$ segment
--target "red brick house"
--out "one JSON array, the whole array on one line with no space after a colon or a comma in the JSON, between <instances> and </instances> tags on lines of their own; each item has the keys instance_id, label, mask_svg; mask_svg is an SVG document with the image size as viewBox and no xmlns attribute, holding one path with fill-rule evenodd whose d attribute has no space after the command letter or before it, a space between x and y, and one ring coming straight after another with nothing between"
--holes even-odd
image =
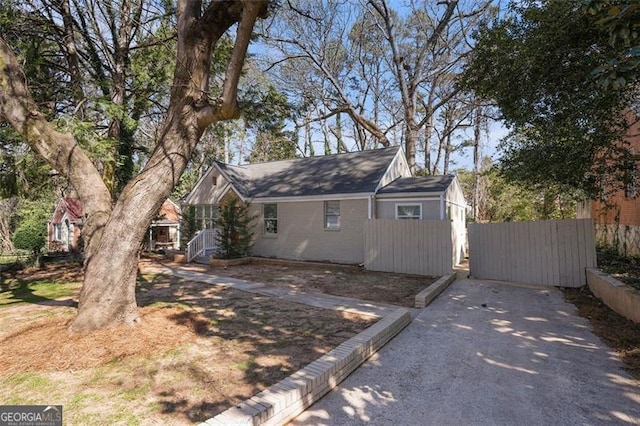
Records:
<instances>
[{"instance_id":1,"label":"red brick house","mask_svg":"<svg viewBox=\"0 0 640 426\"><path fill-rule=\"evenodd\" d=\"M71 197L63 197L58 200L53 214L48 223L48 243L47 247L49 252L82 252L82 232L83 220L82 205L79 199ZM150 226L148 236L143 243L149 250L163 249L179 249L180 239L180 228L181 212L180 207L170 200L165 200L158 214Z\"/></svg>"},{"instance_id":2,"label":"red brick house","mask_svg":"<svg viewBox=\"0 0 640 426\"><path fill-rule=\"evenodd\" d=\"M163 204L157 216L153 221L149 230L148 237L145 242L145 246L150 250L173 249L179 249L180 241L180 231L181 211L180 207L168 198Z\"/></svg>"},{"instance_id":3,"label":"red brick house","mask_svg":"<svg viewBox=\"0 0 640 426\"><path fill-rule=\"evenodd\" d=\"M72 197L62 197L57 202L56 207L52 216L48 223L48 243L47 247L49 252L73 252L82 250L81 233L83 224L82 207L80 200Z\"/></svg>"},{"instance_id":4,"label":"red brick house","mask_svg":"<svg viewBox=\"0 0 640 426\"><path fill-rule=\"evenodd\" d=\"M629 256L640 256L640 250L640 121L640 117L633 112L629 112L629 117L634 119L629 130L627 139L631 153L635 161L634 181L626 185L625 189L609 193L603 190L603 199L594 200L578 205L577 218L593 218L596 228L596 240L599 245L605 246L615 249L619 254Z\"/></svg>"}]
</instances>

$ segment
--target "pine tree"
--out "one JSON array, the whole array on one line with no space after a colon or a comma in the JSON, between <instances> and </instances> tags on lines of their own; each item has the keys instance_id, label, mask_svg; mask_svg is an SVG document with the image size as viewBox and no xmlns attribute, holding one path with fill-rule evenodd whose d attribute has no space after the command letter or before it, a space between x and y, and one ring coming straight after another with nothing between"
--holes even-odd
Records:
<instances>
[{"instance_id":1,"label":"pine tree","mask_svg":"<svg viewBox=\"0 0 640 426\"><path fill-rule=\"evenodd\" d=\"M216 223L218 232L216 237L218 245L217 257L227 259L238 258L248 256L252 246L252 241L253 233L250 231L251 223L254 218L248 215L248 207L244 204L238 204L237 199L233 199L221 206L218 218Z\"/></svg>"}]
</instances>

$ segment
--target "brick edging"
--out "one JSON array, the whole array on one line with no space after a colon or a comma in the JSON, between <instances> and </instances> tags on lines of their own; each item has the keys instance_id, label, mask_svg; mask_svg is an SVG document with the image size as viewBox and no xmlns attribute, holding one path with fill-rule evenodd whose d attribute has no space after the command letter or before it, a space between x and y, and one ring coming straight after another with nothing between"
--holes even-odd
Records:
<instances>
[{"instance_id":1,"label":"brick edging","mask_svg":"<svg viewBox=\"0 0 640 426\"><path fill-rule=\"evenodd\" d=\"M284 424L297 416L337 385L411 322L411 317L409 309L398 309L384 318L302 369L240 404L221 413L201 424L201 426L236 426L279 425Z\"/></svg>"},{"instance_id":2,"label":"brick edging","mask_svg":"<svg viewBox=\"0 0 640 426\"><path fill-rule=\"evenodd\" d=\"M423 308L427 306L443 291L456 279L456 274L451 274L442 277L425 289L415 296L415 308Z\"/></svg>"},{"instance_id":3,"label":"brick edging","mask_svg":"<svg viewBox=\"0 0 640 426\"><path fill-rule=\"evenodd\" d=\"M602 300L608 306L616 312L621 315L636 323L640 323L640 291L623 283L598 269L592 268L586 268L587 284L595 296Z\"/></svg>"}]
</instances>

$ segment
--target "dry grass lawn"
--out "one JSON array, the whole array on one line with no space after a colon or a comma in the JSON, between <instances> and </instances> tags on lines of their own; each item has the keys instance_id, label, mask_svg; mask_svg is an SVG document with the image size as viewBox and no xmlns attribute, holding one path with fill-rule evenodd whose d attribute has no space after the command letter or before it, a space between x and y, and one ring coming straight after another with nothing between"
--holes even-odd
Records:
<instances>
[{"instance_id":1,"label":"dry grass lawn","mask_svg":"<svg viewBox=\"0 0 640 426\"><path fill-rule=\"evenodd\" d=\"M81 278L78 264L48 266L45 270L28 270L7 278L0 293L0 320L3 325L0 335L0 391L2 404L60 404L64 406L65 424L187 424L207 419L293 373L375 322L371 317L321 309L262 296L161 275L143 275L139 276L138 299L143 320L140 326L115 328L83 335L69 334L65 329L74 316Z\"/></svg>"}]
</instances>

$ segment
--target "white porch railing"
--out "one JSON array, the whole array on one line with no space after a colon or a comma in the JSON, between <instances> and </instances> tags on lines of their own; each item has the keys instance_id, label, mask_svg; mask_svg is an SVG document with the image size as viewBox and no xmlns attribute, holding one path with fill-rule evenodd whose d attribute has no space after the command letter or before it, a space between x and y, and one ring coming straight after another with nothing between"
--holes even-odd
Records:
<instances>
[{"instance_id":1,"label":"white porch railing","mask_svg":"<svg viewBox=\"0 0 640 426\"><path fill-rule=\"evenodd\" d=\"M216 231L213 229L204 229L197 234L188 242L187 247L187 262L190 262L197 257L203 254L207 250L215 249L217 247L216 240Z\"/></svg>"}]
</instances>

